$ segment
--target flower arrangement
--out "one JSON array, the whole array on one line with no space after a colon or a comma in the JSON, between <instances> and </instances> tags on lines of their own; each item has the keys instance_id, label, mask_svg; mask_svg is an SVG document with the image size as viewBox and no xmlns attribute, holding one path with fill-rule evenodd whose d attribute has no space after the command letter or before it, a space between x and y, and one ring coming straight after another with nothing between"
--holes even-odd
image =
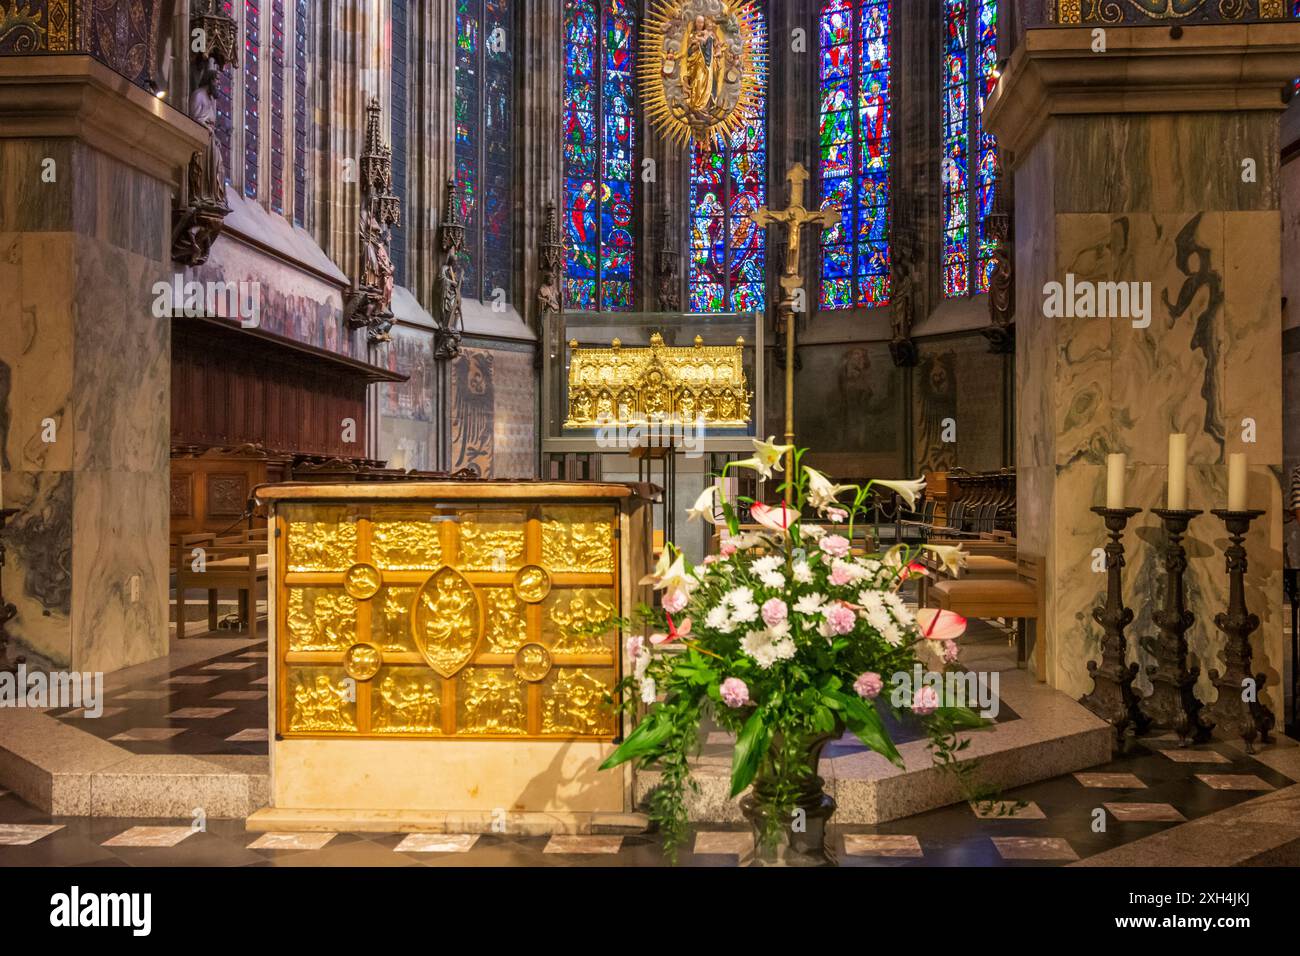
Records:
<instances>
[{"instance_id":1,"label":"flower arrangement","mask_svg":"<svg viewBox=\"0 0 1300 956\"><path fill-rule=\"evenodd\" d=\"M632 761L661 770L661 783L650 796L650 812L672 857L687 835L686 792L698 786L690 777L689 758L698 752L702 721L709 717L736 736L731 778L733 799L752 785L763 846L778 843L811 779L821 795L815 765L823 744L848 729L867 747L901 766L903 762L881 716L882 708L923 720L937 762L951 766L963 744L956 731L985 724L972 710L947 705L933 686L918 687L908 700L884 693L891 674L911 673L916 664L941 670L955 665L965 618L929 608L913 613L898 592L909 576L924 572L913 550L900 545L883 554L853 555L852 530L877 486L897 493L913 508L923 481L873 481L861 486L836 484L802 462L805 450L755 440L756 455L723 469L747 468L769 479L788 455L792 472L780 488L789 504L771 506L745 500L758 530L742 534L735 509L711 487L692 506L688 515L726 529L720 553L693 567L672 544L666 546L653 573L645 581L661 594L661 610L640 609L654 633L626 641L633 672L622 686L627 709L642 702L651 708L602 769ZM959 549L925 545L950 569L962 566L966 557ZM802 516L809 508L827 523L806 522Z\"/></svg>"}]
</instances>

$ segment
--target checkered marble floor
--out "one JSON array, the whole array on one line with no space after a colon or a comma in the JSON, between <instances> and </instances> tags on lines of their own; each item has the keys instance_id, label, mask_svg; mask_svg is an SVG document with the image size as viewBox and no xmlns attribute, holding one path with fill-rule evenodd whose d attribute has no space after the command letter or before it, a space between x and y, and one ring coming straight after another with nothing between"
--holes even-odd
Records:
<instances>
[{"instance_id":1,"label":"checkered marble floor","mask_svg":"<svg viewBox=\"0 0 1300 956\"><path fill-rule=\"evenodd\" d=\"M75 727L138 754L232 755L267 755L267 646L265 640L251 646L244 641L232 641L238 648L214 658L178 668L165 677L107 692L100 717L89 717L81 710L53 710L49 713ZM265 634L264 622L258 629Z\"/></svg>"},{"instance_id":2,"label":"checkered marble floor","mask_svg":"<svg viewBox=\"0 0 1300 956\"><path fill-rule=\"evenodd\" d=\"M831 845L841 866L1061 866L1116 848L1293 784L1289 779L1225 745L1198 746L1170 759L1176 740L1154 738L1106 765L1005 792L996 803L955 805L879 826L832 827ZM13 795L0 793L0 866L663 866L666 861L655 835L526 836L461 834L249 833L241 820L210 820L199 830L188 821L93 818L48 818ZM678 860L682 866L739 866L753 861L753 838L745 828L698 826ZM1243 862L1259 865L1300 865L1300 839Z\"/></svg>"}]
</instances>

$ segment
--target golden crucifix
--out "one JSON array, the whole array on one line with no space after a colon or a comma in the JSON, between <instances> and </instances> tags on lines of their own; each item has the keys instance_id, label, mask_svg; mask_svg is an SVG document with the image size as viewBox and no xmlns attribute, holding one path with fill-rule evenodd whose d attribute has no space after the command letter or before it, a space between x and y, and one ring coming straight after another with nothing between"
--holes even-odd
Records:
<instances>
[{"instance_id":1,"label":"golden crucifix","mask_svg":"<svg viewBox=\"0 0 1300 956\"><path fill-rule=\"evenodd\" d=\"M814 213L804 206L805 190L810 175L803 163L796 163L786 175L790 186L790 204L785 210L770 211L765 205L750 213L750 219L763 228L779 224L787 229L788 241L785 265L780 280L784 293L778 311L778 334L783 328L786 338L785 398L786 412L785 444L793 446L795 441L794 407L795 293L805 285L800 269L801 231L806 226L815 224L825 227L833 226L840 218L839 208L832 205ZM793 451L787 455L787 481L793 476ZM791 500L788 488L785 500Z\"/></svg>"}]
</instances>

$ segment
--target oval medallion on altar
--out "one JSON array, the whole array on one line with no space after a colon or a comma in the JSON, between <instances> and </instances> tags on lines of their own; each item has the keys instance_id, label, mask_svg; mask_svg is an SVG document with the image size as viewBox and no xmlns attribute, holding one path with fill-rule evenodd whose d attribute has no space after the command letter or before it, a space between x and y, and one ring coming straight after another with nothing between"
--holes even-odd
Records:
<instances>
[{"instance_id":1,"label":"oval medallion on altar","mask_svg":"<svg viewBox=\"0 0 1300 956\"><path fill-rule=\"evenodd\" d=\"M417 592L411 617L414 640L421 654L436 673L445 678L455 675L473 658L479 644L484 616L479 595L465 576L453 568L444 566L429 577Z\"/></svg>"}]
</instances>

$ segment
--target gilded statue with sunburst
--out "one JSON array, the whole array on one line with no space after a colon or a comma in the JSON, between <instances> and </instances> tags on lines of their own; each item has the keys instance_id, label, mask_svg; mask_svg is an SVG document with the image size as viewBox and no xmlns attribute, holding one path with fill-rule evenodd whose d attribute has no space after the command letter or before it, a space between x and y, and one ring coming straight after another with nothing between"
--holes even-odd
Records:
<instances>
[{"instance_id":1,"label":"gilded statue with sunburst","mask_svg":"<svg viewBox=\"0 0 1300 956\"><path fill-rule=\"evenodd\" d=\"M643 25L641 49L641 94L652 124L671 142L684 147L692 137L700 141L732 133L751 119L759 107L766 54L754 0L658 0Z\"/></svg>"}]
</instances>

